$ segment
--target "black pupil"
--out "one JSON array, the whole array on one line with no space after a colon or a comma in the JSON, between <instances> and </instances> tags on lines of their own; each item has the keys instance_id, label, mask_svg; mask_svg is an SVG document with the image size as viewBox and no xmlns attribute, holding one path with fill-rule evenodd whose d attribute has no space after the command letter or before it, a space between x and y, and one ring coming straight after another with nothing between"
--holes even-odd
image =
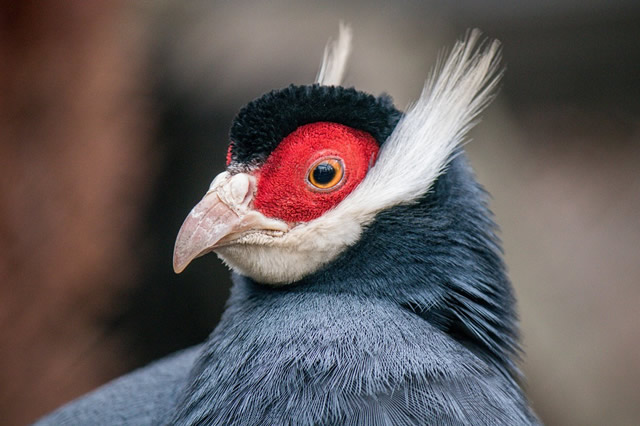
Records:
<instances>
[{"instance_id":1,"label":"black pupil","mask_svg":"<svg viewBox=\"0 0 640 426\"><path fill-rule=\"evenodd\" d=\"M336 174L336 170L331 164L327 163L321 163L316 166L313 172L313 177L316 182L321 185L330 183Z\"/></svg>"}]
</instances>

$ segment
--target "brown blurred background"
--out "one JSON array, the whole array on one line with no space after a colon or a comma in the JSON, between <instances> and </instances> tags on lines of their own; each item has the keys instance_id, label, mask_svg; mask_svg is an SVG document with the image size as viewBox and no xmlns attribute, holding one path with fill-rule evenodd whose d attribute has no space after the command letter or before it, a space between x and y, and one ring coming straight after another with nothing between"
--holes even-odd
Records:
<instances>
[{"instance_id":1,"label":"brown blurred background","mask_svg":"<svg viewBox=\"0 0 640 426\"><path fill-rule=\"evenodd\" d=\"M473 26L502 41L506 74L499 97L484 116L467 148L480 180L494 196L493 207L502 230L510 273L519 298L528 392L537 412L547 425L637 424L640 420L640 12L639 2L621 0L584 2L575 0L505 2L486 0L407 2L399 6L386 2L226 2L54 0L1 1L0 7L0 423L19 426L116 376L177 349L203 340L216 323L228 293L228 273L212 255L198 261L178 277L171 270L172 243L183 219L223 166L230 120L244 103L272 88L313 82L327 38L336 35L340 19L353 24L355 49L346 83L374 93L389 92L401 109L417 97L438 53Z\"/></svg>"}]
</instances>

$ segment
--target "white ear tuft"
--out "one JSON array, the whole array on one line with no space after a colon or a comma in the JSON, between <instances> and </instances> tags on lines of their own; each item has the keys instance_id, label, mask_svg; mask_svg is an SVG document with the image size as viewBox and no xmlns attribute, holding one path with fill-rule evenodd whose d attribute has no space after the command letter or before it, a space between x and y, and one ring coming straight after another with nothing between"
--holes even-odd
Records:
<instances>
[{"instance_id":1,"label":"white ear tuft","mask_svg":"<svg viewBox=\"0 0 640 426\"><path fill-rule=\"evenodd\" d=\"M366 205L370 214L397 204L412 202L426 193L437 178L445 169L450 157L463 142L466 134L475 123L477 116L489 103L502 73L499 64L500 42L479 42L481 31L473 29L464 40L457 42L448 57L437 66L430 76L418 101L410 108L381 148L377 161L360 185L342 202L346 205Z\"/></svg>"},{"instance_id":2,"label":"white ear tuft","mask_svg":"<svg viewBox=\"0 0 640 426\"><path fill-rule=\"evenodd\" d=\"M345 72L348 59L351 51L352 31L350 26L341 22L340 25L338 40L334 41L330 41L325 48L322 64L320 70L316 79L316 83L327 86L336 86L341 84Z\"/></svg>"}]
</instances>

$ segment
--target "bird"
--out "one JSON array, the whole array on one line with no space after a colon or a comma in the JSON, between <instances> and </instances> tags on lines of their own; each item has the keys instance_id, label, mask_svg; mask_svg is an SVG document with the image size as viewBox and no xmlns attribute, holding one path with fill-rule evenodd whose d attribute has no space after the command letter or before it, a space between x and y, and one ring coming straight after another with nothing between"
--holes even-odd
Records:
<instances>
[{"instance_id":1,"label":"bird","mask_svg":"<svg viewBox=\"0 0 640 426\"><path fill-rule=\"evenodd\" d=\"M42 418L37 424L302 425L528 425L540 424L520 384L523 379L517 363L521 356L514 292L506 273L496 224L488 205L488 194L476 179L463 150L467 134L494 96L502 74L499 42L484 39L479 30L468 31L436 65L417 100L402 113L387 94L376 96L341 85L351 47L352 29L341 24L338 39L328 43L316 81L308 85L292 85L266 93L244 106L231 124L225 171L215 177L202 200L190 211L178 234L172 260L177 274L198 257L214 251L232 271L233 287L222 319L206 341L122 377Z\"/></svg>"}]
</instances>

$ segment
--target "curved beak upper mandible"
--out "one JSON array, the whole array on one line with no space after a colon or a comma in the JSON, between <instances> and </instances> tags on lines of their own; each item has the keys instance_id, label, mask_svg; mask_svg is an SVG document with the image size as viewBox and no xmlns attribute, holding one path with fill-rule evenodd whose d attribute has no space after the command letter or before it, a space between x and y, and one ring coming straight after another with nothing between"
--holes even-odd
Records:
<instances>
[{"instance_id":1,"label":"curved beak upper mandible","mask_svg":"<svg viewBox=\"0 0 640 426\"><path fill-rule=\"evenodd\" d=\"M223 172L214 179L209 189L203 198L191 211L185 220L178 234L174 248L173 267L176 273L182 272L192 260L214 250L222 245L229 244L247 232L264 230L285 232L288 226L282 221L268 218L251 208L252 203L256 188L256 180L254 176L244 173L231 174L227 172Z\"/></svg>"}]
</instances>

